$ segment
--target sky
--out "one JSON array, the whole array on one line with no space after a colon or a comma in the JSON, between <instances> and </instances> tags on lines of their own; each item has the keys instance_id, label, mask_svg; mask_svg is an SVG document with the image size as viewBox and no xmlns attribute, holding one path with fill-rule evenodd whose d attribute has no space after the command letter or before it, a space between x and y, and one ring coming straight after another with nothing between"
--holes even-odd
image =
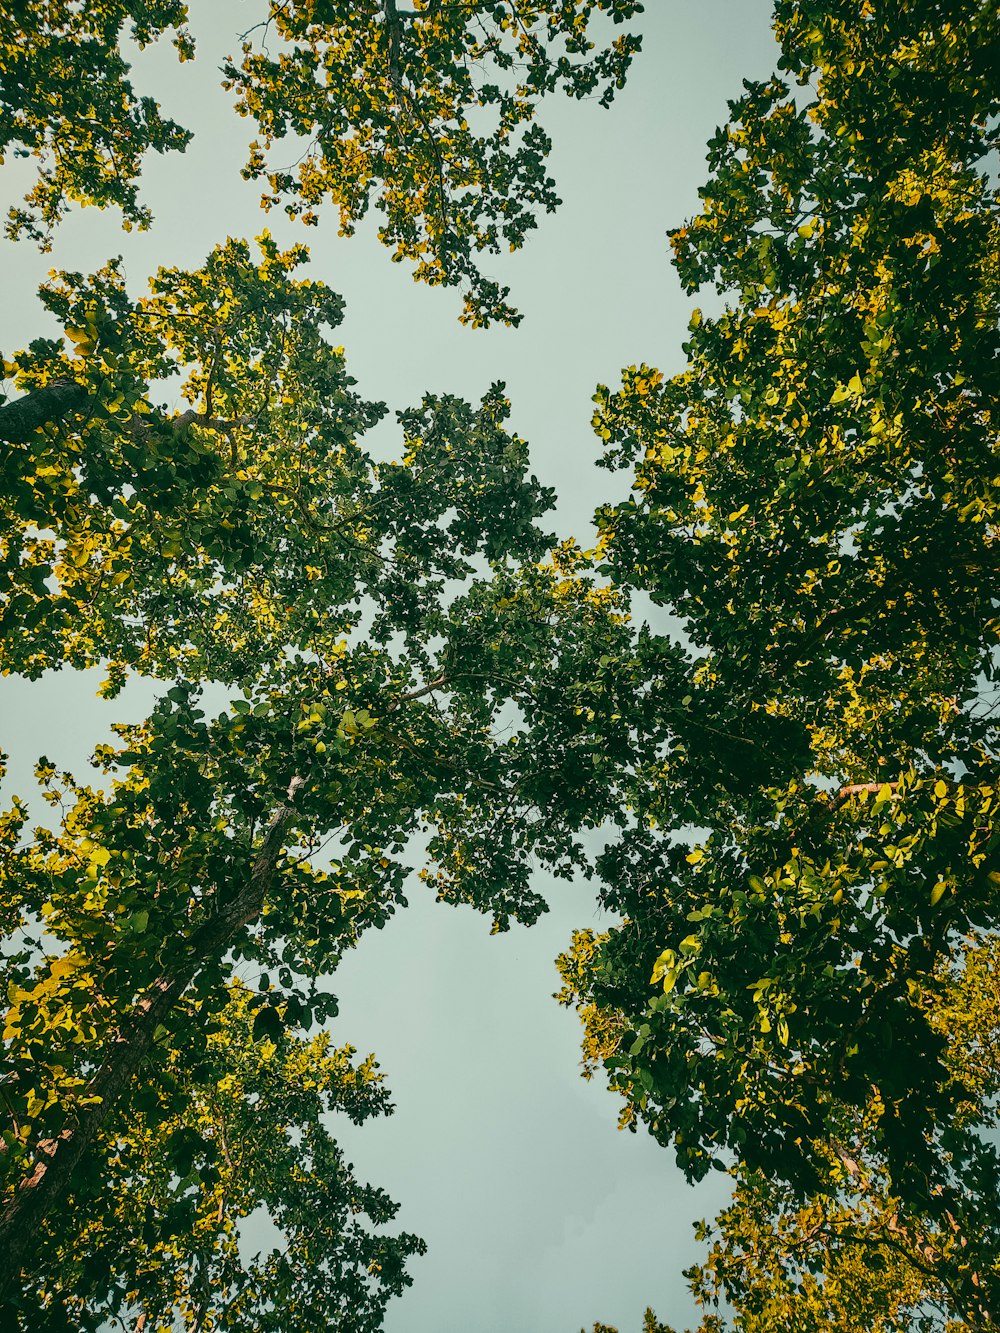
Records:
<instances>
[{"instance_id":1,"label":"sky","mask_svg":"<svg viewBox=\"0 0 1000 1333\"><path fill-rule=\"evenodd\" d=\"M135 84L196 134L186 153L148 159L142 196L157 218L150 233L125 235L110 212L77 211L60 227L50 255L2 241L4 302L0 303L0 351L8 354L51 329L34 293L52 267L91 271L119 253L136 294L158 265L198 266L224 236L253 236L266 225L284 246L304 239L311 249L311 273L345 296L348 311L337 336L362 395L401 410L429 391L476 399L497 379L507 383L513 428L529 440L537 476L558 493L550 527L587 545L594 505L621 496L628 481L595 468L596 442L589 425L595 386L616 383L621 367L646 361L669 374L683 367L682 341L692 306L668 263L665 232L693 213L705 174L705 146L745 79L770 75L776 55L764 0L650 0L638 27L645 41L627 86L607 112L593 102L547 101L539 117L556 142L549 164L564 202L516 255L489 263L488 272L508 284L525 320L519 329L470 330L458 325L458 294L413 283L406 265L393 264L367 224L352 239L338 238L332 218L309 230L258 208L260 187L239 178L251 126L235 115L216 68L260 15L263 0L194 0L189 9L199 57L179 66L168 47L150 49L135 60ZM368 933L332 980L341 1005L334 1036L377 1054L394 1096L395 1115L339 1134L358 1172L402 1204L398 1224L425 1237L430 1251L410 1266L415 1284L388 1310L386 1333L572 1333L599 1320L638 1333L646 1305L680 1328L697 1320L680 1271L699 1257L691 1222L715 1214L725 1201L724 1177L688 1188L667 1152L645 1135L617 1132L617 1103L599 1083L580 1080L579 1021L550 998L559 982L552 962L576 927L602 927L593 884L542 884L552 909L537 926L491 937L487 918L438 904L414 881L409 906L383 931ZM13 759L3 791L30 794L30 767L41 753L82 774L95 745L110 738L109 723L142 718L160 686L136 681L111 705L94 697L100 673L59 672L36 682L0 678L0 745ZM28 182L17 163L0 173L3 212ZM379 441L392 450L392 416Z\"/></svg>"}]
</instances>

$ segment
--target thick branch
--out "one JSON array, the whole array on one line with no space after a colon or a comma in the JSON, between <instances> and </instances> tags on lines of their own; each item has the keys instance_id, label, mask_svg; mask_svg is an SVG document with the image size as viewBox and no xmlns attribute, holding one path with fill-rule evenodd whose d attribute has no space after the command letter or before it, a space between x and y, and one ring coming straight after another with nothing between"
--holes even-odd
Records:
<instances>
[{"instance_id":1,"label":"thick branch","mask_svg":"<svg viewBox=\"0 0 1000 1333\"><path fill-rule=\"evenodd\" d=\"M898 786L898 782L894 781L882 782L877 781L851 784L842 787L838 793L837 800L838 805L852 796L863 793L878 793L885 785L894 793Z\"/></svg>"},{"instance_id":2,"label":"thick branch","mask_svg":"<svg viewBox=\"0 0 1000 1333\"><path fill-rule=\"evenodd\" d=\"M49 384L30 391L19 398L0 406L0 443L27 444L39 429L47 425L60 423L73 413L82 410L90 403L96 401L90 387L68 379L58 379ZM248 425L255 419L250 415L225 420L189 409L172 419L160 421L176 431L193 423L225 433L237 427ZM149 421L134 416L132 426L149 431Z\"/></svg>"},{"instance_id":3,"label":"thick branch","mask_svg":"<svg viewBox=\"0 0 1000 1333\"><path fill-rule=\"evenodd\" d=\"M384 0L384 8L388 46L388 55L390 78L393 85L397 90L401 90L400 59L400 15L396 6L395 0Z\"/></svg>"},{"instance_id":4,"label":"thick branch","mask_svg":"<svg viewBox=\"0 0 1000 1333\"><path fill-rule=\"evenodd\" d=\"M446 684L447 678L445 674L441 673L425 685L410 691L391 703L386 710L386 715L393 712L403 704L426 696L436 691Z\"/></svg>"},{"instance_id":5,"label":"thick branch","mask_svg":"<svg viewBox=\"0 0 1000 1333\"><path fill-rule=\"evenodd\" d=\"M0 441L12 444L24 444L30 441L38 429L48 424L60 422L72 412L81 409L90 397L90 391L86 386L68 379L58 379L0 407Z\"/></svg>"},{"instance_id":6,"label":"thick branch","mask_svg":"<svg viewBox=\"0 0 1000 1333\"><path fill-rule=\"evenodd\" d=\"M858 795L879 793L883 787L888 786L892 794L890 799L896 801L900 799L897 789L899 785L898 781L883 782L875 781L860 783L848 784L841 788L828 808L830 814L839 809L853 797Z\"/></svg>"},{"instance_id":7,"label":"thick branch","mask_svg":"<svg viewBox=\"0 0 1000 1333\"><path fill-rule=\"evenodd\" d=\"M216 418L207 413L201 413L189 409L165 423L174 429L181 429L190 424L197 424L223 433L227 433L235 428L252 424L255 419L253 415L244 415L230 419L224 419Z\"/></svg>"}]
</instances>

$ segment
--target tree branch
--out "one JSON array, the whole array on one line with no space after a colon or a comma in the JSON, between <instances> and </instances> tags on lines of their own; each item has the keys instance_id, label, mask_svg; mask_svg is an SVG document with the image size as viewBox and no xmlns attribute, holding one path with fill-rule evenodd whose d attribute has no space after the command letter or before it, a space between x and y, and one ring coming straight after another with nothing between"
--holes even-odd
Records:
<instances>
[{"instance_id":1,"label":"tree branch","mask_svg":"<svg viewBox=\"0 0 1000 1333\"><path fill-rule=\"evenodd\" d=\"M61 421L72 412L81 409L89 400L91 393L88 387L65 377L33 390L19 398L0 406L0 441L12 444L27 444L40 428L48 424Z\"/></svg>"},{"instance_id":2,"label":"tree branch","mask_svg":"<svg viewBox=\"0 0 1000 1333\"><path fill-rule=\"evenodd\" d=\"M405 17L418 17L412 14L402 14L397 8L395 0L383 0L388 42L388 59L390 80L400 99L408 105L412 114L422 127L434 159L438 200L440 235L438 257L445 279L450 278L450 266L447 254L447 236L448 232L444 167L437 139L419 108L418 104L406 89L402 79L400 67L400 18Z\"/></svg>"},{"instance_id":3,"label":"tree branch","mask_svg":"<svg viewBox=\"0 0 1000 1333\"><path fill-rule=\"evenodd\" d=\"M22 397L0 405L0 443L17 444L29 443L37 431L47 425L60 423L71 414L99 401L90 387L68 378L62 378L25 393ZM155 418L160 424L176 430L195 424L226 433L238 427L252 424L255 418L248 415L225 420L216 418L208 413L188 409L172 419ZM134 415L131 424L135 428L148 433L150 422Z\"/></svg>"}]
</instances>

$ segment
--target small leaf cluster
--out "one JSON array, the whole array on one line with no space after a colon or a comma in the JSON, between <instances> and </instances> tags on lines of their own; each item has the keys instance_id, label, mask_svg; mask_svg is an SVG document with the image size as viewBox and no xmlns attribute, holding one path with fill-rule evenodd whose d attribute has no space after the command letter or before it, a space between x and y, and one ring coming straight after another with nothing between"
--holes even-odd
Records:
<instances>
[{"instance_id":1,"label":"small leaf cluster","mask_svg":"<svg viewBox=\"0 0 1000 1333\"><path fill-rule=\"evenodd\" d=\"M372 1056L358 1063L350 1046L336 1049L325 1031L307 1039L293 1037L280 1026L265 1034L254 1015L252 991L235 981L213 1013L202 1045L194 1046L184 1028L160 1035L142 1080L106 1123L94 1157L60 1214L46 1228L44 1258L37 1272L31 1327L41 1330L72 1327L97 1330L113 1317L135 1320L145 1314L146 1326L166 1329L179 1317L187 1327L378 1330L387 1300L410 1284L405 1262L425 1249L422 1242L406 1232L390 1236L374 1231L392 1219L397 1209L380 1190L358 1182L326 1127L330 1111L345 1113L357 1123L392 1110ZM269 1211L281 1238L254 1255L241 1240L241 1223L260 1207ZM187 1018L195 1020L200 1006L190 1003ZM96 1208L93 1189L99 1178L101 1188Z\"/></svg>"},{"instance_id":2,"label":"small leaf cluster","mask_svg":"<svg viewBox=\"0 0 1000 1333\"><path fill-rule=\"evenodd\" d=\"M183 151L192 135L172 120L164 119L154 98L135 95L120 45L125 32L141 49L171 30L179 58L186 61L195 51L185 24L188 6L179 0L89 0L83 7L65 0L16 5L16 14L7 14L0 42L0 157L34 158L39 162L37 178L21 206L11 207L5 231L11 239L25 236L50 249L52 230L73 203L120 208L125 230L149 228L152 213L138 201L137 181L146 152Z\"/></svg>"},{"instance_id":3,"label":"small leaf cluster","mask_svg":"<svg viewBox=\"0 0 1000 1333\"><path fill-rule=\"evenodd\" d=\"M637 0L575 0L557 5L528 0L503 5L484 0L468 6L427 1L405 11L392 0L367 0L363 3L270 4L268 20L244 40L241 61L225 65L227 86L236 90L238 110L260 127L243 175L268 181L262 203L316 224L320 205L329 200L338 209L341 234L350 235L373 203L384 216L378 235L397 261L413 262L415 280L464 289L463 322L484 327L495 321L517 324L521 317L507 301L508 291L481 271L478 255L519 249L542 211L551 213L560 203L544 164L552 142L535 119L539 99L560 89L575 99L598 94L606 107L623 84L641 38L625 33L598 50L590 30L604 20L620 26L643 10ZM274 147L291 135L308 140L307 150L294 169L271 166ZM271 53L275 35L282 44Z\"/></svg>"}]
</instances>

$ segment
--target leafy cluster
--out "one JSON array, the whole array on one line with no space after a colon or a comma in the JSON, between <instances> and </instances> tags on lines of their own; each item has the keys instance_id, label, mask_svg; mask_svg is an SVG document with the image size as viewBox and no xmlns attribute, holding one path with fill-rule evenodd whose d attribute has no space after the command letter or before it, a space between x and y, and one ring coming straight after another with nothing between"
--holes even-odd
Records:
<instances>
[{"instance_id":1,"label":"leafy cluster","mask_svg":"<svg viewBox=\"0 0 1000 1333\"><path fill-rule=\"evenodd\" d=\"M162 117L155 99L135 96L121 48L124 35L141 49L173 29L173 43L181 60L191 59L195 49L185 25L188 7L180 0L90 0L83 6L67 0L15 0L4 7L0 47L0 166L7 156L38 159L37 179L21 206L9 210L6 234L14 239L24 235L50 248L52 230L73 203L120 208L125 227L146 229L152 220L149 210L138 202L137 183L144 154L183 150L191 136L182 126Z\"/></svg>"},{"instance_id":2,"label":"leafy cluster","mask_svg":"<svg viewBox=\"0 0 1000 1333\"><path fill-rule=\"evenodd\" d=\"M282 253L265 232L256 259L246 242L227 241L195 272L160 270L147 297L134 301L116 264L91 277L63 273L43 293L44 302L66 328L66 339L37 340L7 365L26 395L0 408L0 441L5 479L3 565L7 604L3 665L32 675L65 660L79 667L110 659L113 683L130 667L155 675L242 680L291 645L318 653L337 641L360 613L333 611L369 595L381 609L375 637L401 629L420 637L446 583L468 576L474 552L494 561L542 554L547 541L533 526L550 496L524 475L526 444L502 431L508 405L497 385L478 407L431 395L401 418L405 462L373 463L357 441L386 411L359 399L327 331L341 321L342 302L328 287L292 276L307 255L300 247ZM170 410L150 398L176 376L184 410Z\"/></svg>"},{"instance_id":3,"label":"leafy cluster","mask_svg":"<svg viewBox=\"0 0 1000 1333\"><path fill-rule=\"evenodd\" d=\"M262 0L263 18L243 35L241 60L224 65L224 86L236 92L236 110L258 124L244 176L267 179L264 208L283 202L287 214L315 224L318 206L329 199L339 212L341 234L350 234L373 202L386 218L378 234L397 260L411 260L416 280L464 288L464 321L477 326L521 320L502 287L480 270L479 255L519 249L541 212L552 212L560 202L544 165L552 142L535 119L538 100L560 89L575 99L597 95L606 107L624 82L641 38L593 31L621 25L642 12L640 0L573 0L555 5L538 0L416 1L412 10L388 0L323 4ZM125 229L149 227L152 213L137 198L143 155L184 149L192 135L134 90L122 44L143 48L170 30L181 61L195 57L184 0L101 0L81 6L66 0L8 5L0 50L0 155L38 159L37 177L22 205L11 208L6 233L50 247L52 230L73 203L120 208ZM304 147L294 168L268 166L268 151L284 140ZM275 57L269 43L275 36L281 44Z\"/></svg>"},{"instance_id":4,"label":"leafy cluster","mask_svg":"<svg viewBox=\"0 0 1000 1333\"><path fill-rule=\"evenodd\" d=\"M643 10L637 0L577 0L557 5L531 0L462 4L425 0L406 11L393 0L344 1L332 4L272 3L268 21L259 27L262 50L250 34L240 63L226 66L227 84L238 92L238 108L261 128L244 174L251 179L266 178L265 208L283 202L287 213L314 224L317 207L328 199L338 208L341 234L351 234L373 200L385 219L378 233L397 261L413 261L415 280L464 288L464 321L479 326L496 320L517 324L521 317L507 302L508 291L479 271L477 255L519 249L541 210L552 212L560 202L544 165L552 142L534 118L540 97L561 89L575 99L597 94L606 107L623 83L641 39L625 33L597 52L590 31L604 17L619 26ZM307 143L294 169L269 168L267 153L286 137ZM276 57L267 46L272 30L282 44Z\"/></svg>"},{"instance_id":5,"label":"leafy cluster","mask_svg":"<svg viewBox=\"0 0 1000 1333\"><path fill-rule=\"evenodd\" d=\"M146 1328L173 1328L175 1318L188 1328L311 1330L324 1327L371 1331L380 1327L386 1301L410 1283L405 1261L423 1252L424 1244L410 1234L380 1235L369 1228L389 1222L397 1209L381 1191L357 1182L325 1125L328 1112L341 1111L357 1122L391 1109L372 1057L354 1064L352 1047L334 1049L326 1032L305 1041L261 1020L260 996L235 982L213 1010L204 1035L192 1026L186 1040L174 1045L163 1032L150 1053L143 1075L105 1124L86 1167L58 1213L44 1228L44 1246L34 1271L38 1293L33 1329L104 1328L109 1318L145 1319ZM248 1256L240 1225L257 1210L266 1210L276 1229L272 1247ZM7 1021L16 1028L30 1006L45 1003L37 986ZM28 1073L18 1069L10 1079L17 1095ZM95 1207L94 1183L102 1183Z\"/></svg>"}]
</instances>

